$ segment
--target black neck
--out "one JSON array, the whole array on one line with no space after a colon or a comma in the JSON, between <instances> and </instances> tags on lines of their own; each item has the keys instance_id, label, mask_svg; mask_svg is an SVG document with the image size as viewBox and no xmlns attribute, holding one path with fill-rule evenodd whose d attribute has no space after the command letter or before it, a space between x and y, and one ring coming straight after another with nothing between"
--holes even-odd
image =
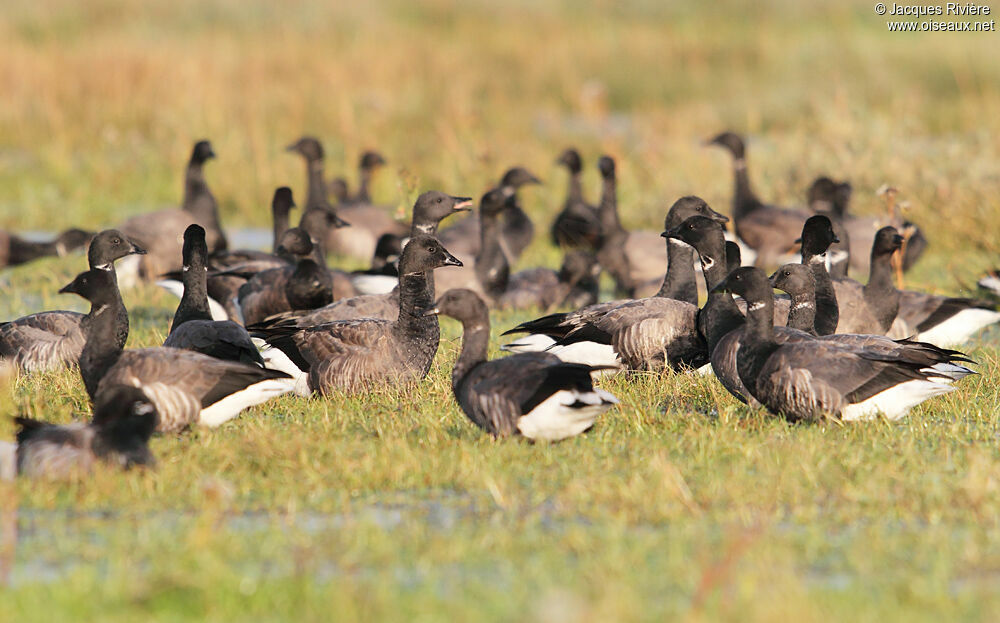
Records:
<instances>
[{"instance_id":1,"label":"black neck","mask_svg":"<svg viewBox=\"0 0 1000 623\"><path fill-rule=\"evenodd\" d=\"M431 271L427 271L406 275L401 274L399 281L399 312L396 325L396 330L408 336L421 335L429 329L433 330L439 326L437 316L424 316L424 311L432 305L434 301L433 287L429 279Z\"/></svg>"},{"instance_id":2,"label":"black neck","mask_svg":"<svg viewBox=\"0 0 1000 623\"><path fill-rule=\"evenodd\" d=\"M501 236L500 225L496 215L486 214L480 212L480 228L481 244L475 260L475 272L478 280L486 293L493 298L499 298L507 289L509 277L509 262L503 250L500 240Z\"/></svg>"},{"instance_id":3,"label":"black neck","mask_svg":"<svg viewBox=\"0 0 1000 623\"><path fill-rule=\"evenodd\" d=\"M618 214L617 203L617 185L615 176L608 176L603 178L602 185L602 194L599 209L599 214L603 233L607 235L613 232L623 231Z\"/></svg>"},{"instance_id":4,"label":"black neck","mask_svg":"<svg viewBox=\"0 0 1000 623\"><path fill-rule=\"evenodd\" d=\"M217 215L213 198L204 177L203 168L203 163L191 160L186 171L184 196L182 208L210 225L216 225ZM207 201L200 199L208 199Z\"/></svg>"},{"instance_id":5,"label":"black neck","mask_svg":"<svg viewBox=\"0 0 1000 623\"><path fill-rule=\"evenodd\" d=\"M287 209L273 210L273 243L272 252L276 254L279 244L282 235L289 229L290 221L289 211Z\"/></svg>"},{"instance_id":6,"label":"black neck","mask_svg":"<svg viewBox=\"0 0 1000 623\"><path fill-rule=\"evenodd\" d=\"M361 167L360 172L360 176L358 192L356 197L358 202L366 203L370 203L370 186L372 175L372 170L367 167Z\"/></svg>"},{"instance_id":7,"label":"black neck","mask_svg":"<svg viewBox=\"0 0 1000 623\"><path fill-rule=\"evenodd\" d=\"M463 320L463 338L461 351L452 373L452 384L455 389L471 370L487 359L490 330L488 315L486 318L477 318L470 320Z\"/></svg>"},{"instance_id":8,"label":"black neck","mask_svg":"<svg viewBox=\"0 0 1000 623\"><path fill-rule=\"evenodd\" d=\"M177 329L181 324L190 320L211 320L212 318L209 310L207 288L207 270L205 266L199 265L193 265L184 269L183 274L184 292L174 316L171 328L171 333Z\"/></svg>"},{"instance_id":9,"label":"black neck","mask_svg":"<svg viewBox=\"0 0 1000 623\"><path fill-rule=\"evenodd\" d=\"M790 303L786 326L790 328L808 332L806 333L817 334L815 324L817 317L817 299L813 292L806 291L802 292L790 293Z\"/></svg>"},{"instance_id":10,"label":"black neck","mask_svg":"<svg viewBox=\"0 0 1000 623\"><path fill-rule=\"evenodd\" d=\"M115 280L113 292L110 296L104 297L100 303L92 303L90 312L81 323L86 341L79 362L80 371L88 395L93 399L100 381L121 356L129 332L128 317Z\"/></svg>"},{"instance_id":11,"label":"black neck","mask_svg":"<svg viewBox=\"0 0 1000 623\"><path fill-rule=\"evenodd\" d=\"M567 193L567 200L572 202L583 201L582 185L580 179L580 174L577 172L570 171Z\"/></svg>"},{"instance_id":12,"label":"black neck","mask_svg":"<svg viewBox=\"0 0 1000 623\"><path fill-rule=\"evenodd\" d=\"M746 160L744 156L739 158L734 158L733 164L735 185L734 194L734 219L738 220L749 214L761 204L753 192L750 183L747 171Z\"/></svg>"},{"instance_id":13,"label":"black neck","mask_svg":"<svg viewBox=\"0 0 1000 623\"><path fill-rule=\"evenodd\" d=\"M873 253L871 260L870 273L868 284L863 288L863 296L869 308L875 316L883 332L887 332L898 312L900 295L893 282L891 264L891 254L881 254L877 255Z\"/></svg>"},{"instance_id":14,"label":"black neck","mask_svg":"<svg viewBox=\"0 0 1000 623\"><path fill-rule=\"evenodd\" d=\"M816 335L829 335L834 334L839 323L839 307L831 276L827 270L825 260L827 254L811 255L803 249L801 262L809 267L815 282L814 307L812 311L814 318L814 328ZM810 332L812 329L802 329Z\"/></svg>"},{"instance_id":15,"label":"black neck","mask_svg":"<svg viewBox=\"0 0 1000 623\"><path fill-rule=\"evenodd\" d=\"M713 352L719 341L728 333L744 324L745 319L729 292L711 292L715 286L727 277L725 254L725 240L720 230L716 238L707 242L699 251L704 279L709 293L705 306L699 315L699 327L706 339L709 353Z\"/></svg>"},{"instance_id":16,"label":"black neck","mask_svg":"<svg viewBox=\"0 0 1000 623\"><path fill-rule=\"evenodd\" d=\"M323 206L327 204L327 189L324 180L324 164L322 159L307 160L308 193L307 196L306 209L310 208Z\"/></svg>"},{"instance_id":17,"label":"black neck","mask_svg":"<svg viewBox=\"0 0 1000 623\"><path fill-rule=\"evenodd\" d=\"M694 248L678 240L668 238L666 242L667 248L668 266L661 287L656 296L674 299L698 305L698 293L694 265Z\"/></svg>"}]
</instances>

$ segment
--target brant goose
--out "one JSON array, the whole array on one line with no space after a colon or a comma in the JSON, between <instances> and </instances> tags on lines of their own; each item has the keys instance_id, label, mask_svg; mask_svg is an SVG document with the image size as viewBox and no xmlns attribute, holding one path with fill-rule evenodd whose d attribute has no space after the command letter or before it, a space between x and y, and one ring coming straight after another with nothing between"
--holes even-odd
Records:
<instances>
[{"instance_id":1,"label":"brant goose","mask_svg":"<svg viewBox=\"0 0 1000 623\"><path fill-rule=\"evenodd\" d=\"M562 362L557 356L547 353L523 353L491 361L487 359L490 330L489 312L486 305L476 293L466 289L447 291L425 315L447 315L461 322L463 327L463 338L461 351L452 373L452 387L457 402L472 423L495 437L523 436L532 440L557 441L581 434L592 427L596 418L619 401L610 393L593 387L591 374L595 369L590 366Z\"/></svg>"},{"instance_id":2,"label":"brant goose","mask_svg":"<svg viewBox=\"0 0 1000 623\"><path fill-rule=\"evenodd\" d=\"M396 264L401 253L403 240L399 235L387 233L381 236L376 245L370 268L366 270L356 270L351 273L351 282L360 295L371 294L383 294L392 291L398 283L398 272Z\"/></svg>"},{"instance_id":3,"label":"brant goose","mask_svg":"<svg viewBox=\"0 0 1000 623\"><path fill-rule=\"evenodd\" d=\"M185 232L183 251L183 295L174 316L170 331L163 346L191 350L222 359L263 366L264 362L244 327L230 320L213 320L209 311L207 288L207 248L204 228L192 223Z\"/></svg>"},{"instance_id":4,"label":"brant goose","mask_svg":"<svg viewBox=\"0 0 1000 623\"><path fill-rule=\"evenodd\" d=\"M101 404L108 392L119 386L139 387L156 408L158 415L157 430L161 432L177 432L197 423L209 426L218 426L239 414L243 410L292 390L295 384L285 373L236 362L217 359L197 352L173 348L158 347L123 350L119 338L128 329L122 319L127 317L113 273L92 269L79 275L59 292L77 294L91 302L91 309L85 329L86 341L79 359L80 373L89 396L95 404Z\"/></svg>"},{"instance_id":5,"label":"brant goose","mask_svg":"<svg viewBox=\"0 0 1000 623\"><path fill-rule=\"evenodd\" d=\"M567 196L562 209L552 224L551 231L552 240L557 246L590 248L595 250L600 246L601 230L600 219L596 208L585 201L583 197L580 175L582 171L582 162L578 150L569 147L561 154L555 163L565 166L569 172Z\"/></svg>"},{"instance_id":6,"label":"brant goose","mask_svg":"<svg viewBox=\"0 0 1000 623\"><path fill-rule=\"evenodd\" d=\"M127 469L137 466L154 466L156 461L148 447L148 442L156 427L157 415L155 407L139 388L127 386L111 387L95 405L93 420L89 423L57 425L22 417L13 418L17 426L16 443L0 442L0 479L12 479L16 474L31 478L66 479L87 474L99 462Z\"/></svg>"},{"instance_id":7,"label":"brant goose","mask_svg":"<svg viewBox=\"0 0 1000 623\"><path fill-rule=\"evenodd\" d=\"M833 279L827 269L827 257L832 246L842 242L837 235L836 230L830 218L824 215L815 215L808 218L803 226L801 238L801 264L807 267L813 278L814 300L816 319L815 331L819 335L828 335L836 333L839 320L839 307Z\"/></svg>"},{"instance_id":8,"label":"brant goose","mask_svg":"<svg viewBox=\"0 0 1000 623\"><path fill-rule=\"evenodd\" d=\"M513 205L514 195L512 189L497 187L486 192L481 198L478 211L478 220L480 224L480 244L473 265L454 271L449 271L436 277L437 286L443 291L463 287L475 290L487 296L492 302L496 302L506 290L510 276L510 262L502 246L500 215Z\"/></svg>"},{"instance_id":9,"label":"brant goose","mask_svg":"<svg viewBox=\"0 0 1000 623\"><path fill-rule=\"evenodd\" d=\"M900 293L896 288L893 280L891 263L893 254L902 247L903 239L894 227L884 227L878 231L872 246L868 284L863 286L858 282L848 279L839 280L834 282L839 312L838 330L842 333L877 334L887 334L891 328L899 310L900 302Z\"/></svg>"},{"instance_id":10,"label":"brant goose","mask_svg":"<svg viewBox=\"0 0 1000 623\"><path fill-rule=\"evenodd\" d=\"M85 340L84 331L92 316L70 311L48 311L30 315L0 324L0 365L12 365L27 373L51 370L76 363L84 346ZM88 262L91 269L106 271L115 277L114 262L124 257L145 252L118 230L106 230L93 237L88 250ZM119 319L125 329L116 336L117 343L123 347L128 333L128 315L123 313Z\"/></svg>"},{"instance_id":11,"label":"brant goose","mask_svg":"<svg viewBox=\"0 0 1000 623\"><path fill-rule=\"evenodd\" d=\"M374 253L379 238L382 234L389 233L404 237L408 230L407 226L395 220L390 214L391 208L372 204L370 193L370 184L375 171L386 164L385 160L378 152L368 151L362 154L359 165L360 175L360 183L357 195L345 199L337 206L338 214L351 224L352 229L348 231L330 230L325 241L326 248L338 255L368 259Z\"/></svg>"},{"instance_id":12,"label":"brant goose","mask_svg":"<svg viewBox=\"0 0 1000 623\"><path fill-rule=\"evenodd\" d=\"M251 329L259 329L264 330L278 326L305 328L329 322L359 318L376 318L393 321L399 314L399 293L398 286L386 294L365 295L348 298L339 298L329 305L309 312L293 312L275 315L266 322L248 325ZM471 199L467 197L454 197L439 191L428 191L420 195L414 204L410 238L420 235L435 235L440 222L449 215L470 210ZM433 291L434 281L434 274L427 274Z\"/></svg>"},{"instance_id":13,"label":"brant goose","mask_svg":"<svg viewBox=\"0 0 1000 623\"><path fill-rule=\"evenodd\" d=\"M900 291L898 319L906 326L907 333L916 334L914 339L943 346L959 345L968 341L980 330L990 325L1000 322L1000 313L993 302L966 298L956 298L911 291Z\"/></svg>"},{"instance_id":14,"label":"brant goose","mask_svg":"<svg viewBox=\"0 0 1000 623\"><path fill-rule=\"evenodd\" d=\"M325 207L329 204L324 179L324 149L317 138L309 136L304 136L284 149L288 152L299 154L305 160L307 176L307 197L305 205L305 209Z\"/></svg>"},{"instance_id":15,"label":"brant goose","mask_svg":"<svg viewBox=\"0 0 1000 623\"><path fill-rule=\"evenodd\" d=\"M12 233L0 230L0 268L20 265L44 257L54 256L61 257L86 245L93 237L93 233L78 229L68 229L53 240L44 242L26 240Z\"/></svg>"},{"instance_id":16,"label":"brant goose","mask_svg":"<svg viewBox=\"0 0 1000 623\"><path fill-rule=\"evenodd\" d=\"M209 250L213 252L227 248L227 242L220 225L217 203L204 178L203 167L215 154L209 141L201 140L195 144L186 169L184 199L180 210L170 209L134 216L120 226L121 231L148 251L139 263L121 263L122 283L130 283L137 275L148 280L156 279L162 274L181 269L179 263L182 253L183 233L189 224L196 223L204 227Z\"/></svg>"},{"instance_id":17,"label":"brant goose","mask_svg":"<svg viewBox=\"0 0 1000 623\"><path fill-rule=\"evenodd\" d=\"M925 362L916 362L875 349L851 348L830 340L804 338L782 343L776 339L773 321L773 295L766 276L758 268L746 267L733 271L714 291L738 294L748 301L747 320L737 358L737 368L740 379L751 395L770 411L791 421L815 420L825 416L834 416L846 421L868 419L882 415L891 420L900 419L914 406L932 397L953 391L953 378L928 367Z\"/></svg>"},{"instance_id":18,"label":"brant goose","mask_svg":"<svg viewBox=\"0 0 1000 623\"><path fill-rule=\"evenodd\" d=\"M560 271L540 267L519 271L511 275L506 289L498 301L498 307L505 309L515 309L536 308L547 310L562 306L578 308L594 304L598 301L600 266L595 257L588 252L577 249L566 251Z\"/></svg>"},{"instance_id":19,"label":"brant goose","mask_svg":"<svg viewBox=\"0 0 1000 623\"><path fill-rule=\"evenodd\" d=\"M507 170L500 180L499 187L508 191L513 195L512 203L504 213L501 234L504 251L512 261L518 260L534 237L534 224L521 206L516 194L525 185L542 183L536 176L523 167L514 167ZM456 256L472 258L479 252L481 235L479 219L472 215L441 231L439 238Z\"/></svg>"},{"instance_id":20,"label":"brant goose","mask_svg":"<svg viewBox=\"0 0 1000 623\"><path fill-rule=\"evenodd\" d=\"M803 224L809 215L800 211L785 209L762 203L752 191L748 176L744 141L740 136L732 132L725 132L711 139L708 144L723 147L732 154L735 183L732 213L737 237L757 253L755 262L757 266L772 267L779 264L782 257L792 253L791 241L797 238L802 229Z\"/></svg>"},{"instance_id":21,"label":"brant goose","mask_svg":"<svg viewBox=\"0 0 1000 623\"><path fill-rule=\"evenodd\" d=\"M629 234L621 224L617 206L617 186L615 161L607 155L599 157L598 166L602 180L602 190L598 213L601 229L601 236L596 256L601 266L614 280L616 296L634 298L635 287L626 250L629 243Z\"/></svg>"},{"instance_id":22,"label":"brant goose","mask_svg":"<svg viewBox=\"0 0 1000 623\"><path fill-rule=\"evenodd\" d=\"M367 318L333 322L303 329L277 326L253 331L253 336L263 339L270 347L262 353L268 365L287 372L297 379L296 390L301 396L315 393L328 394L339 390L360 391L379 385L407 382L423 378L428 372L439 343L439 325L436 317L424 317L422 312L433 304L433 286L428 277L434 268L462 265L434 237L421 234L410 239L403 250L399 266L400 277L398 317L395 321Z\"/></svg>"}]
</instances>

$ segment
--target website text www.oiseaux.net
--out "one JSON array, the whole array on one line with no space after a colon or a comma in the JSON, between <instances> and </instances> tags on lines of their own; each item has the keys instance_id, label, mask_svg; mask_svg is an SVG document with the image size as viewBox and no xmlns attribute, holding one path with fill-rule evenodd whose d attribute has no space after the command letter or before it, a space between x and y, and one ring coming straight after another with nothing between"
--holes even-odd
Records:
<instances>
[{"instance_id":1,"label":"website text www.oiseaux.net","mask_svg":"<svg viewBox=\"0 0 1000 623\"><path fill-rule=\"evenodd\" d=\"M992 14L991 6L970 3L946 3L938 5L902 5L894 3L887 4L880 2L875 5L875 11L877 15L904 18L920 18L890 20L886 22L887 28L890 32L996 32L995 19L984 19ZM980 18L969 20L954 20L963 16ZM934 19L938 16L952 19Z\"/></svg>"}]
</instances>

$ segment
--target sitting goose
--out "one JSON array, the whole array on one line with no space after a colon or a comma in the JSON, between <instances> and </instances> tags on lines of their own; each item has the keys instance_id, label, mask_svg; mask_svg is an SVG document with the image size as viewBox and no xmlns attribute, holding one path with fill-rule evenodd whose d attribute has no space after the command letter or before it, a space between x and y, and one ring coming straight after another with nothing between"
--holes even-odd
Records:
<instances>
[{"instance_id":1,"label":"sitting goose","mask_svg":"<svg viewBox=\"0 0 1000 623\"><path fill-rule=\"evenodd\" d=\"M461 266L461 262L452 256L434 237L421 234L411 238L403 250L400 262L399 312L396 321L368 318L333 322L302 329L294 327L274 327L254 331L253 335L262 339L272 347L262 352L268 365L285 371L297 379L296 390L301 396L316 393L327 394L341 390L353 392L369 389L373 386L413 381L423 378L428 372L439 342L439 325L436 317L423 317L423 311L433 303L433 286L429 278L432 270L445 266Z\"/></svg>"},{"instance_id":2,"label":"sitting goose","mask_svg":"<svg viewBox=\"0 0 1000 623\"><path fill-rule=\"evenodd\" d=\"M192 223L185 232L183 251L183 280L184 292L175 314L170 331L163 345L198 352L220 359L238 361L263 367L264 362L244 327L230 320L212 320L208 307L207 282L207 248L204 228Z\"/></svg>"},{"instance_id":3,"label":"sitting goose","mask_svg":"<svg viewBox=\"0 0 1000 623\"><path fill-rule=\"evenodd\" d=\"M898 319L907 329L908 333L915 334L915 339L943 346L959 345L968 341L980 330L990 325L1000 322L1000 314L995 303L976 299L948 297L919 292L905 290L900 292Z\"/></svg>"},{"instance_id":4,"label":"sitting goose","mask_svg":"<svg viewBox=\"0 0 1000 623\"><path fill-rule=\"evenodd\" d=\"M206 229L209 249L215 251L227 248L227 242L219 221L217 203L205 180L203 168L208 159L216 157L209 140L201 140L195 144L186 169L184 197L181 209L170 209L134 216L120 226L120 230L149 252L140 262L121 264L122 283L131 283L137 275L145 279L154 279L166 273L180 269L184 230L192 223L198 223Z\"/></svg>"},{"instance_id":5,"label":"sitting goose","mask_svg":"<svg viewBox=\"0 0 1000 623\"><path fill-rule=\"evenodd\" d=\"M402 238L396 234L386 233L381 236L376 245L375 251L370 268L366 270L359 270L351 272L351 282L360 295L371 294L383 294L392 291L398 283L398 271L396 265L402 249Z\"/></svg>"},{"instance_id":6,"label":"sitting goose","mask_svg":"<svg viewBox=\"0 0 1000 623\"><path fill-rule=\"evenodd\" d=\"M281 326L304 328L326 323L357 318L377 318L393 321L399 314L399 295L398 286L386 294L366 295L339 299L327 306L308 312L294 312L278 314L271 318L250 328L264 330ZM449 215L469 210L471 199L467 197L454 197L439 191L428 191L420 195L414 205L410 237L414 237L421 234L434 236L441 221ZM433 286L434 275L429 276Z\"/></svg>"},{"instance_id":7,"label":"sitting goose","mask_svg":"<svg viewBox=\"0 0 1000 623\"><path fill-rule=\"evenodd\" d=\"M16 474L32 478L63 479L84 475L92 470L95 463L102 462L127 469L137 466L153 466L155 459L149 449L148 442L156 427L157 415L155 407L139 388L127 386L109 388L95 408L92 422L57 425L22 417L13 418L19 429L16 436L16 443L0 442L0 480L12 479Z\"/></svg>"},{"instance_id":8,"label":"sitting goose","mask_svg":"<svg viewBox=\"0 0 1000 623\"><path fill-rule=\"evenodd\" d=\"M522 270L511 275L506 289L496 303L500 309L515 309L538 308L546 310L565 305L576 308L592 305L598 300L600 267L593 255L580 249L568 251L564 256L562 266L558 272L548 268L538 268Z\"/></svg>"},{"instance_id":9,"label":"sitting goose","mask_svg":"<svg viewBox=\"0 0 1000 623\"><path fill-rule=\"evenodd\" d=\"M525 185L542 183L536 176L523 167L514 167L505 171L498 186L513 195L512 203L503 215L503 223L501 231L501 243L505 252L512 262L518 260L534 237L534 225L517 198L517 192ZM481 237L479 220L475 214L465 218L440 232L439 239L458 257L474 258L479 251Z\"/></svg>"},{"instance_id":10,"label":"sitting goose","mask_svg":"<svg viewBox=\"0 0 1000 623\"><path fill-rule=\"evenodd\" d=\"M568 332L579 325L581 318L593 312L601 313L628 301L620 299L582 308L574 312L550 315L524 323L503 333L505 335L516 333L528 333L523 337L501 348L514 352L533 352L552 348L556 340L565 337ZM655 296L673 299L696 305L699 299L695 278L693 250L685 242L668 238L664 244L667 250L668 264ZM704 200L694 196L687 196L679 199L672 205L665 218L665 229L669 231L693 215L702 215L720 223L727 222L727 218L711 209ZM597 365L611 365L618 359L609 345L596 343L588 344L577 343L571 346L553 349L564 360Z\"/></svg>"},{"instance_id":11,"label":"sitting goose","mask_svg":"<svg viewBox=\"0 0 1000 623\"><path fill-rule=\"evenodd\" d=\"M218 426L239 414L243 410L293 390L294 383L285 373L212 357L188 350L160 347L124 350L117 339L128 328L121 319L127 316L113 273L95 268L79 275L59 293L76 293L92 304L86 329L86 342L79 359L80 372L88 395L95 404L101 404L109 392L120 385L140 388L156 408L158 414L157 431L162 432L178 432L196 423L211 426Z\"/></svg>"},{"instance_id":12,"label":"sitting goose","mask_svg":"<svg viewBox=\"0 0 1000 623\"><path fill-rule=\"evenodd\" d=\"M556 163L565 166L569 172L567 196L562 209L551 226L551 237L555 245L565 247L582 247L596 250L600 246L601 230L600 220L596 208L585 201L583 197L580 175L582 171L582 162L578 150L569 147L561 154Z\"/></svg>"},{"instance_id":13,"label":"sitting goose","mask_svg":"<svg viewBox=\"0 0 1000 623\"><path fill-rule=\"evenodd\" d=\"M73 228L63 232L53 240L44 242L27 240L14 234L0 229L0 268L20 265L40 258L52 256L61 257L86 245L93 238L93 233Z\"/></svg>"},{"instance_id":14,"label":"sitting goose","mask_svg":"<svg viewBox=\"0 0 1000 623\"><path fill-rule=\"evenodd\" d=\"M315 243L302 228L291 228L284 233L278 255L288 255L296 258L296 264L267 270L255 274L238 290L238 300L242 317L248 326L259 322L275 314L300 309L314 309L330 303L334 298L332 277L329 270L318 261Z\"/></svg>"},{"instance_id":15,"label":"sitting goose","mask_svg":"<svg viewBox=\"0 0 1000 623\"><path fill-rule=\"evenodd\" d=\"M368 259L374 252L379 238L382 234L389 233L402 237L406 235L408 227L394 219L391 214L391 208L373 204L370 195L370 184L376 170L385 165L387 161L376 151L366 151L361 156L359 164L360 182L358 193L353 197L348 197L337 206L338 214L351 224L351 230L330 230L324 243L329 250L338 255Z\"/></svg>"},{"instance_id":16,"label":"sitting goose","mask_svg":"<svg viewBox=\"0 0 1000 623\"><path fill-rule=\"evenodd\" d=\"M619 402L611 393L592 387L591 373L596 369L589 366L562 362L557 356L547 353L522 353L491 361L487 359L490 325L488 307L477 294L467 289L447 291L426 314L448 316L460 321L463 327L463 338L461 351L452 373L452 387L457 402L471 422L495 437L506 437L518 434L533 440L557 441L580 434L591 428L597 417Z\"/></svg>"},{"instance_id":17,"label":"sitting goose","mask_svg":"<svg viewBox=\"0 0 1000 623\"><path fill-rule=\"evenodd\" d=\"M809 214L800 211L780 208L762 203L752 191L747 172L746 153L743 138L732 132L724 132L711 139L708 144L723 147L732 155L735 184L732 212L736 233L740 240L756 252L755 266L772 267L782 263L782 258L791 254L793 250L791 242L798 236Z\"/></svg>"},{"instance_id":18,"label":"sitting goose","mask_svg":"<svg viewBox=\"0 0 1000 623\"><path fill-rule=\"evenodd\" d=\"M54 370L77 362L85 343L85 327L91 316L71 311L47 311L33 314L0 324L0 367L11 364L26 373ZM114 277L114 261L135 254L140 255L146 253L118 230L106 230L93 237L88 250L88 262L91 269L107 271ZM122 313L123 331L116 336L117 343L123 347L128 335L128 316Z\"/></svg>"},{"instance_id":19,"label":"sitting goose","mask_svg":"<svg viewBox=\"0 0 1000 623\"><path fill-rule=\"evenodd\" d=\"M828 340L804 339L782 343L776 340L773 319L773 296L766 277L758 268L746 267L733 272L713 290L738 294L748 301L747 324L737 358L737 367L740 379L751 395L770 411L791 421L814 420L826 416L833 416L846 421L868 419L882 415L891 420L900 419L914 406L932 397L953 391L952 378L927 367L924 363L915 363L874 349L850 348Z\"/></svg>"},{"instance_id":20,"label":"sitting goose","mask_svg":"<svg viewBox=\"0 0 1000 623\"><path fill-rule=\"evenodd\" d=\"M837 329L841 333L876 334L886 335L893 325L900 307L900 294L893 281L891 259L894 253L901 248L903 240L894 227L883 227L876 235L872 248L868 283L863 286L854 280L846 279L834 281L837 302L840 314Z\"/></svg>"}]
</instances>

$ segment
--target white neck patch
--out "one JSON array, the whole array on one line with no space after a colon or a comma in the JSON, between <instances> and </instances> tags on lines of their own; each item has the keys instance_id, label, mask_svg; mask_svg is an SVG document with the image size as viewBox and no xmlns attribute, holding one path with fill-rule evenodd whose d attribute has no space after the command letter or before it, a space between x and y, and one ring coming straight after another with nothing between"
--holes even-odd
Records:
<instances>
[{"instance_id":1,"label":"white neck patch","mask_svg":"<svg viewBox=\"0 0 1000 623\"><path fill-rule=\"evenodd\" d=\"M707 256L702 256L701 261L702 266L703 270L708 270L712 268L715 264L714 258Z\"/></svg>"},{"instance_id":2,"label":"white neck patch","mask_svg":"<svg viewBox=\"0 0 1000 623\"><path fill-rule=\"evenodd\" d=\"M808 308L813 308L814 304L810 302L806 301L807 302L799 302L792 306L793 311L794 310Z\"/></svg>"},{"instance_id":3,"label":"white neck patch","mask_svg":"<svg viewBox=\"0 0 1000 623\"><path fill-rule=\"evenodd\" d=\"M765 302L759 301L748 305L748 312L757 311L765 307Z\"/></svg>"},{"instance_id":4,"label":"white neck patch","mask_svg":"<svg viewBox=\"0 0 1000 623\"><path fill-rule=\"evenodd\" d=\"M429 235L433 233L433 226L429 225L422 224L415 226L418 231L424 234L428 234Z\"/></svg>"},{"instance_id":5,"label":"white neck patch","mask_svg":"<svg viewBox=\"0 0 1000 623\"><path fill-rule=\"evenodd\" d=\"M106 264L96 266L95 268L106 271L110 271L113 267L111 262L107 263L104 263Z\"/></svg>"},{"instance_id":6,"label":"white neck patch","mask_svg":"<svg viewBox=\"0 0 1000 623\"><path fill-rule=\"evenodd\" d=\"M808 262L810 265L815 264L826 264L826 253L823 254L811 256Z\"/></svg>"}]
</instances>

